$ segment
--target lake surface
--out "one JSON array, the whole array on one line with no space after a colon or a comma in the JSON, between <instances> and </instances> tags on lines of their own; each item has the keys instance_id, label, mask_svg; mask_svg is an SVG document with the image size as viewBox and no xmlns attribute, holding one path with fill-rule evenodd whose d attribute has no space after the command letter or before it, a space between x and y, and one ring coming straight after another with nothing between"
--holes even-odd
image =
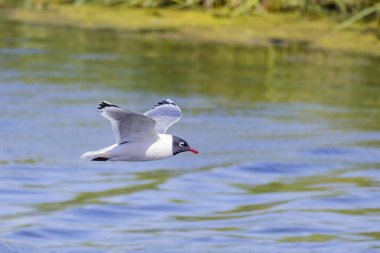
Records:
<instances>
[{"instance_id":1,"label":"lake surface","mask_svg":"<svg viewBox=\"0 0 380 253\"><path fill-rule=\"evenodd\" d=\"M380 59L334 52L310 51L295 47L280 48L268 47L253 48L206 44L172 42L108 31L86 31L72 28L33 26L0 22L0 93L1 103L0 126L0 252L71 252L161 252L272 252L380 252ZM101 148L114 143L109 123L100 116L96 107L98 101L104 99L134 111L142 113L151 108L156 101L168 97L172 99L182 108L185 117L169 130L183 138L200 151L200 156L184 153L166 160L142 163L80 161L79 157L84 152Z\"/></svg>"}]
</instances>

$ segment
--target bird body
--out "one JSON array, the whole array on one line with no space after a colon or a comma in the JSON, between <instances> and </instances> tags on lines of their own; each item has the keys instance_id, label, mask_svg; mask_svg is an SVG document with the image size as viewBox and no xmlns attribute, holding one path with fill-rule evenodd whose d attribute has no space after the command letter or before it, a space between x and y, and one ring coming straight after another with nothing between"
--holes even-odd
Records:
<instances>
[{"instance_id":1,"label":"bird body","mask_svg":"<svg viewBox=\"0 0 380 253\"><path fill-rule=\"evenodd\" d=\"M173 103L170 99L166 99L157 103L154 108L150 110L143 115L131 112L105 101L100 102L98 109L100 109L103 116L110 121L117 143L108 147L95 151L91 151L84 153L80 158L94 161L145 161L157 160L171 157L179 153L189 151L197 154L199 152L189 146L186 141L173 135L166 134L167 129L181 118L182 114L178 106Z\"/></svg>"}]
</instances>

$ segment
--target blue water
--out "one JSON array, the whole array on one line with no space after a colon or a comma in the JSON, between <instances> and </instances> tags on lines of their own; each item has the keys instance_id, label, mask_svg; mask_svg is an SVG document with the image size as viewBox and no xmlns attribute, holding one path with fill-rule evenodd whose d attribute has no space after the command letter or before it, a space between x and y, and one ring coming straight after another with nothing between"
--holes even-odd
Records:
<instances>
[{"instance_id":1,"label":"blue water","mask_svg":"<svg viewBox=\"0 0 380 253\"><path fill-rule=\"evenodd\" d=\"M1 103L0 126L0 252L168 252L380 252L380 85L378 77L380 59L333 52L308 51L291 48L247 48L234 46L190 44L131 37L127 34L2 23L0 27L0 91ZM200 155L185 153L166 160L141 163L80 161L81 153L113 144L114 140L109 123L100 116L96 107L99 100L105 99L136 112L143 113L160 99L172 98L182 109L184 117L169 131L183 138L200 151Z\"/></svg>"}]
</instances>

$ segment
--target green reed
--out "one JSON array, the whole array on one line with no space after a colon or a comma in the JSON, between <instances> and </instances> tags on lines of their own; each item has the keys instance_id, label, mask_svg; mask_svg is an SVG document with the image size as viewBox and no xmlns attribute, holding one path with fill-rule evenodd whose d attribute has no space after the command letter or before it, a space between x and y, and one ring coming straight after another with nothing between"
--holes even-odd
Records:
<instances>
[{"instance_id":1,"label":"green reed","mask_svg":"<svg viewBox=\"0 0 380 253\"><path fill-rule=\"evenodd\" d=\"M341 20L348 19L353 20L370 19L379 18L380 14L380 0L0 0L0 6L19 5L23 5L29 8L38 5L47 5L51 3L56 3L80 5L87 4L96 4L108 6L124 6L144 8L170 7L174 8L193 9L214 9L226 16L231 16L248 15L253 13L262 11L277 12L298 12L307 13L315 15L328 15L336 17Z\"/></svg>"}]
</instances>

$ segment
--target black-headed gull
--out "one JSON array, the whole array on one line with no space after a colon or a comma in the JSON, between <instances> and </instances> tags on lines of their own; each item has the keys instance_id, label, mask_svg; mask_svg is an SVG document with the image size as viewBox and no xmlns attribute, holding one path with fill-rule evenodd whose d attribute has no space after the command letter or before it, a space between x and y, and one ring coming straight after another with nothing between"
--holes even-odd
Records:
<instances>
[{"instance_id":1,"label":"black-headed gull","mask_svg":"<svg viewBox=\"0 0 380 253\"><path fill-rule=\"evenodd\" d=\"M101 101L98 108L103 116L111 122L112 129L116 138L116 144L97 151L90 151L83 154L80 158L95 161L146 161L162 159L170 157L182 152L190 151L198 155L198 151L190 147L186 141L173 135L166 134L167 129L181 118L182 114L180 109L171 99L163 99L156 104L153 108L142 115L124 109L106 101Z\"/></svg>"}]
</instances>

